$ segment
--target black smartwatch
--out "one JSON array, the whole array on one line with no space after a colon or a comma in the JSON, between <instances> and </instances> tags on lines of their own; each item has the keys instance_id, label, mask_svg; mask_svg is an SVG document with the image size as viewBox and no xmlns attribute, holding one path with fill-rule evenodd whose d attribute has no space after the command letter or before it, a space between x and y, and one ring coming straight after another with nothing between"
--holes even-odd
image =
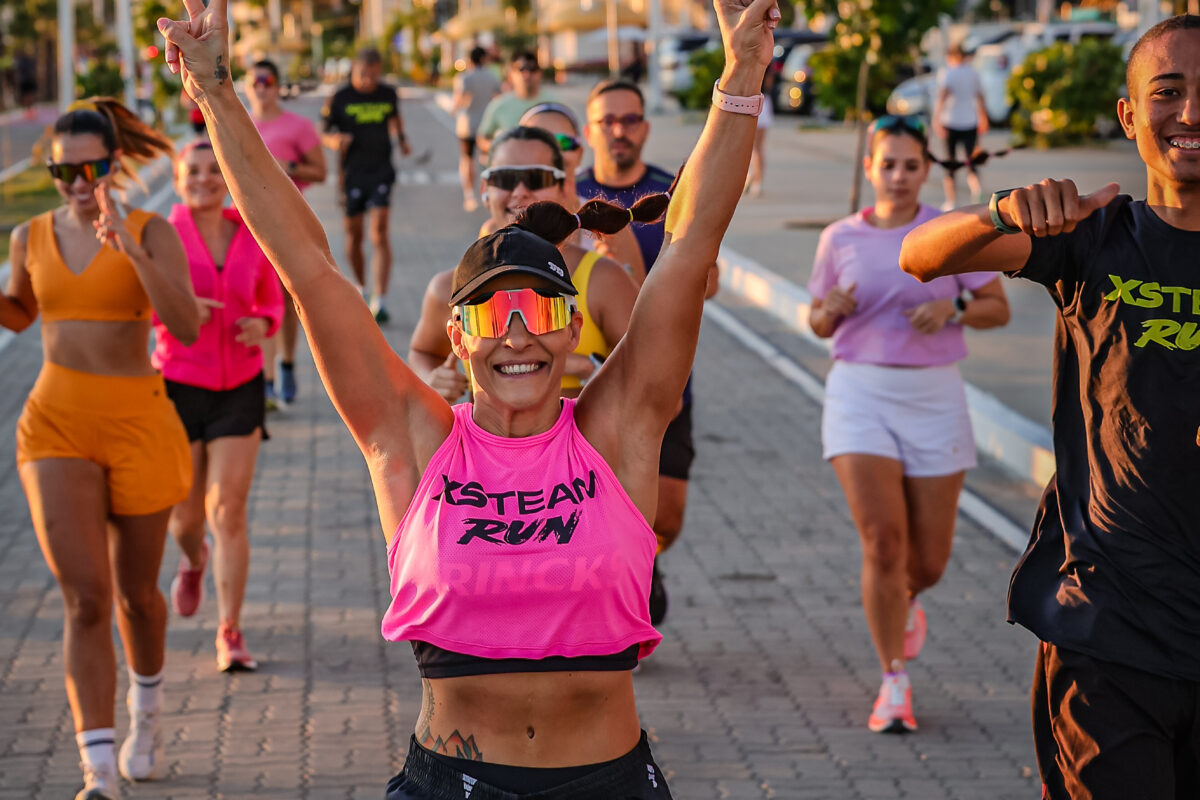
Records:
<instances>
[{"instance_id":1,"label":"black smartwatch","mask_svg":"<svg viewBox=\"0 0 1200 800\"><path fill-rule=\"evenodd\" d=\"M1014 234L1023 232L1019 227L1012 226L1005 223L1000 213L998 205L1000 200L1011 194L1016 189L1008 189L994 192L991 196L988 207L991 219L996 230L1001 233L1006 234Z\"/></svg>"},{"instance_id":2,"label":"black smartwatch","mask_svg":"<svg viewBox=\"0 0 1200 800\"><path fill-rule=\"evenodd\" d=\"M294 161L286 161L286 173L290 176L294 174L298 166L298 162Z\"/></svg>"}]
</instances>

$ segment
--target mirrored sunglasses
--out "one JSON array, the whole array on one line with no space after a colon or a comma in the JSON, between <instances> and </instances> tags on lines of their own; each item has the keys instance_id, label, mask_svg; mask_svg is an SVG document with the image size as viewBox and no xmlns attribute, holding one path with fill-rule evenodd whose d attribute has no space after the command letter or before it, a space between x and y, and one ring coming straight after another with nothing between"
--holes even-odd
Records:
<instances>
[{"instance_id":1,"label":"mirrored sunglasses","mask_svg":"<svg viewBox=\"0 0 1200 800\"><path fill-rule=\"evenodd\" d=\"M562 152L572 152L580 149L582 145L579 139L566 134L558 133L553 135L557 141Z\"/></svg>"},{"instance_id":2,"label":"mirrored sunglasses","mask_svg":"<svg viewBox=\"0 0 1200 800\"><path fill-rule=\"evenodd\" d=\"M873 121L869 129L868 135L873 136L880 131L906 131L916 135L923 141L928 140L928 130L923 120L915 115L893 115L889 114L880 117Z\"/></svg>"},{"instance_id":3,"label":"mirrored sunglasses","mask_svg":"<svg viewBox=\"0 0 1200 800\"><path fill-rule=\"evenodd\" d=\"M489 338L501 338L508 330L511 318L515 314L520 316L527 331L533 335L540 335L563 329L570 324L575 307L573 299L566 296L527 288L516 290L500 291L474 298L469 302L456 306L456 316L464 333L473 336Z\"/></svg>"},{"instance_id":4,"label":"mirrored sunglasses","mask_svg":"<svg viewBox=\"0 0 1200 800\"><path fill-rule=\"evenodd\" d=\"M253 80L253 86L257 88L260 87L270 88L276 86L276 79L271 74L264 74L260 75L256 75Z\"/></svg>"},{"instance_id":5,"label":"mirrored sunglasses","mask_svg":"<svg viewBox=\"0 0 1200 800\"><path fill-rule=\"evenodd\" d=\"M74 183L77 177L82 175L87 182L94 182L100 178L107 176L112 171L114 163L112 158L107 158L77 163L58 163L48 162L47 167L52 177L68 184Z\"/></svg>"},{"instance_id":6,"label":"mirrored sunglasses","mask_svg":"<svg viewBox=\"0 0 1200 800\"><path fill-rule=\"evenodd\" d=\"M600 125L606 128L611 128L619 123L623 127L630 128L641 124L645 119L644 115L636 113L628 113L630 114L620 115L608 114L598 119L594 120L594 124Z\"/></svg>"},{"instance_id":7,"label":"mirrored sunglasses","mask_svg":"<svg viewBox=\"0 0 1200 800\"><path fill-rule=\"evenodd\" d=\"M494 167L484 170L481 176L484 182L488 185L504 191L511 191L523 183L531 191L548 188L565 181L565 172L551 166L531 165L529 166L516 166Z\"/></svg>"}]
</instances>

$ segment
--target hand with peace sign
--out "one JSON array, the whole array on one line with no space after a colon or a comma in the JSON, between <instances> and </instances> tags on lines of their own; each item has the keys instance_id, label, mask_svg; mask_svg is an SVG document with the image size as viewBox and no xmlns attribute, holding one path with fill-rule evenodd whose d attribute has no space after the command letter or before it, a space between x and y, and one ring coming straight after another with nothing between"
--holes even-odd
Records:
<instances>
[{"instance_id":1,"label":"hand with peace sign","mask_svg":"<svg viewBox=\"0 0 1200 800\"><path fill-rule=\"evenodd\" d=\"M172 73L181 75L185 91L197 102L208 93L224 88L232 89L229 67L227 11L228 0L212 0L206 8L201 0L183 0L189 20L179 21L161 18L157 21L158 28L167 41L165 56L168 67Z\"/></svg>"}]
</instances>

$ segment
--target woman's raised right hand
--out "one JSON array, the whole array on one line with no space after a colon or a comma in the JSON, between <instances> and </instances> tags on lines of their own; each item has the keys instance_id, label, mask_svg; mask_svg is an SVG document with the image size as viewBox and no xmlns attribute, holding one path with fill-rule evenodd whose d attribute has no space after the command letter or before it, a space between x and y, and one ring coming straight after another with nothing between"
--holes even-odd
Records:
<instances>
[{"instance_id":1,"label":"woman's raised right hand","mask_svg":"<svg viewBox=\"0 0 1200 800\"><path fill-rule=\"evenodd\" d=\"M228 0L212 0L206 8L201 0L183 0L189 19L181 21L160 18L156 25L167 41L165 57L169 69L182 77L184 89L191 98L197 101L207 94L231 86L232 82L229 73L227 6Z\"/></svg>"}]
</instances>

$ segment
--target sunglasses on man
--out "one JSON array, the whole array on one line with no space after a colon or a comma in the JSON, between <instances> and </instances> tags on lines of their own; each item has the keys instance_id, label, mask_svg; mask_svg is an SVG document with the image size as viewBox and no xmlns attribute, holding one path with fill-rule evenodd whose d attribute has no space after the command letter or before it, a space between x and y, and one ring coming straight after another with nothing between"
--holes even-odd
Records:
<instances>
[{"instance_id":1,"label":"sunglasses on man","mask_svg":"<svg viewBox=\"0 0 1200 800\"><path fill-rule=\"evenodd\" d=\"M525 73L537 73L541 71L540 66L536 64L527 62L524 62L515 66L517 71Z\"/></svg>"},{"instance_id":2,"label":"sunglasses on man","mask_svg":"<svg viewBox=\"0 0 1200 800\"><path fill-rule=\"evenodd\" d=\"M259 74L254 77L252 84L255 88L270 88L275 86L277 82L274 76L269 74Z\"/></svg>"},{"instance_id":3,"label":"sunglasses on man","mask_svg":"<svg viewBox=\"0 0 1200 800\"><path fill-rule=\"evenodd\" d=\"M530 165L528 166L504 166L485 169L481 175L482 180L489 186L505 191L512 191L522 184L532 191L549 188L562 183L565 179L565 173L561 170L553 167L540 165Z\"/></svg>"},{"instance_id":4,"label":"sunglasses on man","mask_svg":"<svg viewBox=\"0 0 1200 800\"><path fill-rule=\"evenodd\" d=\"M527 331L534 336L565 329L571 322L575 307L573 299L550 291L526 288L517 290L499 291L479 296L456 306L456 315L464 334L487 338L500 338L507 332L513 315L519 315Z\"/></svg>"},{"instance_id":5,"label":"sunglasses on man","mask_svg":"<svg viewBox=\"0 0 1200 800\"><path fill-rule=\"evenodd\" d=\"M645 119L644 115L637 113L631 113L622 115L607 114L600 118L593 120L593 124L599 125L605 128L611 129L618 124L625 128L631 128L639 125L643 123Z\"/></svg>"},{"instance_id":6,"label":"sunglasses on man","mask_svg":"<svg viewBox=\"0 0 1200 800\"><path fill-rule=\"evenodd\" d=\"M81 174L87 182L91 183L110 174L114 167L114 160L110 157L107 158L92 160L79 163L60 163L48 162L47 167L53 178L72 185Z\"/></svg>"}]
</instances>

